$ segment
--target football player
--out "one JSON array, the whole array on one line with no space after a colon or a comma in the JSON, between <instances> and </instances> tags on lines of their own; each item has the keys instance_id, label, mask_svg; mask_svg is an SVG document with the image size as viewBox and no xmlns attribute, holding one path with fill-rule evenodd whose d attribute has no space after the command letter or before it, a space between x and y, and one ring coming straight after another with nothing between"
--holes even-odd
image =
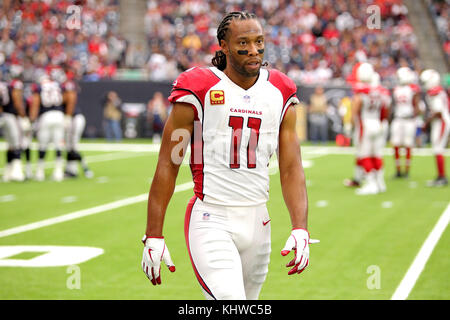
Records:
<instances>
[{"instance_id":1,"label":"football player","mask_svg":"<svg viewBox=\"0 0 450 320\"><path fill-rule=\"evenodd\" d=\"M33 84L33 93L30 114L30 120L33 122L38 120L38 129L37 134L39 153L39 157L35 177L36 181L43 181L45 178L45 158L50 142L54 145L56 154L52 179L59 182L63 180L64 176L62 152L64 141L64 133L63 92L61 87L57 82L50 79L48 75L44 74L39 79L38 84Z\"/></svg>"},{"instance_id":2,"label":"football player","mask_svg":"<svg viewBox=\"0 0 450 320\"><path fill-rule=\"evenodd\" d=\"M373 77L371 84L372 90L374 90L374 95L378 94L381 101L381 105L380 116L382 135L379 139L379 143L377 143L377 147L380 151L380 155L386 144L389 133L389 118L391 111L391 107L392 101L391 94L388 88L384 87L381 83L380 76L378 72L374 72ZM378 171L377 176L378 184L380 191L385 191L384 172L383 165Z\"/></svg>"},{"instance_id":3,"label":"football player","mask_svg":"<svg viewBox=\"0 0 450 320\"><path fill-rule=\"evenodd\" d=\"M436 70L430 69L425 69L420 76L420 80L426 93L425 98L426 103L429 109L429 114L425 122L424 129L431 125L431 144L436 161L437 173L437 178L430 182L430 186L436 186L436 187L448 185L448 180L446 176L445 166L444 151L446 147L449 133L450 131L450 124L449 103L447 94L440 84L440 75Z\"/></svg>"},{"instance_id":4,"label":"football player","mask_svg":"<svg viewBox=\"0 0 450 320\"><path fill-rule=\"evenodd\" d=\"M396 75L398 84L393 90L393 98L394 102L393 119L391 125L391 143L394 149L396 172L396 177L408 177L412 155L411 152L415 142L417 118L420 111L419 107L420 99L420 89L417 85L413 83L414 79L413 71L407 67L402 67L397 70ZM401 148L405 148L405 168L403 173L401 167L400 154Z\"/></svg>"},{"instance_id":5,"label":"football player","mask_svg":"<svg viewBox=\"0 0 450 320\"><path fill-rule=\"evenodd\" d=\"M149 194L147 228L143 239L144 245L142 264L143 271L154 285L161 284L160 267L162 261L174 272L175 267L170 257L163 233L164 216L175 186L175 182L185 149L191 140L191 170L193 175L195 195L188 204L185 222L185 237L194 272L207 299L257 299L267 273L271 250L270 229L270 218L266 207L269 187L269 158L277 151L283 195L291 218L292 228L285 246L280 252L284 257L292 251L296 254L288 264L288 275L302 273L309 263L309 233L307 229L307 194L299 144L295 128L296 118L295 108L290 107L299 103L294 82L279 71L262 68L264 51L264 32L255 15L243 12L233 12L226 15L217 29L217 37L221 48L212 60L214 67L206 68L194 68L182 73L174 83L169 100L174 105L164 129L158 163Z\"/></svg>"},{"instance_id":6,"label":"football player","mask_svg":"<svg viewBox=\"0 0 450 320\"><path fill-rule=\"evenodd\" d=\"M65 177L78 177L79 165L82 167L84 174L87 178L92 178L93 174L78 149L78 145L84 131L86 120L77 103L77 88L75 82L67 78L67 76L63 69L54 69L52 72L52 78L56 81L61 84L63 92L64 108L64 126L65 130L66 156L67 163L66 161Z\"/></svg>"},{"instance_id":7,"label":"football player","mask_svg":"<svg viewBox=\"0 0 450 320\"><path fill-rule=\"evenodd\" d=\"M355 129L356 151L356 156L360 164L364 169L364 184L356 190L356 194L361 195L375 194L386 191L386 186L384 180L383 161L382 156L384 141L383 129L381 122L381 113L383 105L383 99L377 90L371 86L375 71L370 63L364 62L358 67L357 74L358 82L354 89L355 94L352 100L352 113L353 125Z\"/></svg>"},{"instance_id":8,"label":"football player","mask_svg":"<svg viewBox=\"0 0 450 320\"><path fill-rule=\"evenodd\" d=\"M364 170L360 157L359 159L356 152L355 156L354 171L353 177L349 180L348 178L344 179L343 184L347 187L355 187L357 188L361 186L364 175ZM355 122L353 118L352 103L352 98L350 101L350 109L348 119L350 122L345 129L350 131L352 136L352 143L353 147L357 150L358 148L359 138L354 127ZM357 72L362 63L358 61L353 67L352 72L348 80L349 83L352 87L352 94L355 95L358 89L362 85L359 79L357 78L358 74Z\"/></svg>"},{"instance_id":9,"label":"football player","mask_svg":"<svg viewBox=\"0 0 450 320\"><path fill-rule=\"evenodd\" d=\"M25 159L25 179L32 179L33 177L31 158L31 145L33 137L34 128L30 125L27 129L22 131L22 155ZM32 100L32 94L31 87L27 86L24 91L25 111L28 118L30 115Z\"/></svg>"},{"instance_id":10,"label":"football player","mask_svg":"<svg viewBox=\"0 0 450 320\"><path fill-rule=\"evenodd\" d=\"M3 111L3 131L8 147L6 154L6 165L3 177L3 181L23 181L25 177L21 160L21 148L23 132L30 129L30 122L25 112L23 96L23 84L20 78L21 70L19 66L12 65L9 73L12 79L8 82L0 81L0 101Z\"/></svg>"}]
</instances>

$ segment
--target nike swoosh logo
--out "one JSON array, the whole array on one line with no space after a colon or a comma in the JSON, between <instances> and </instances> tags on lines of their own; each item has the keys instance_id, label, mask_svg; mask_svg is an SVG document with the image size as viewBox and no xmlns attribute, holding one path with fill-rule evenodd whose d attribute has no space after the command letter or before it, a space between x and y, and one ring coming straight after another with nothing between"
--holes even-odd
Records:
<instances>
[{"instance_id":1,"label":"nike swoosh logo","mask_svg":"<svg viewBox=\"0 0 450 320\"><path fill-rule=\"evenodd\" d=\"M270 218L269 220L264 222L263 220L263 225L266 226L271 220Z\"/></svg>"}]
</instances>

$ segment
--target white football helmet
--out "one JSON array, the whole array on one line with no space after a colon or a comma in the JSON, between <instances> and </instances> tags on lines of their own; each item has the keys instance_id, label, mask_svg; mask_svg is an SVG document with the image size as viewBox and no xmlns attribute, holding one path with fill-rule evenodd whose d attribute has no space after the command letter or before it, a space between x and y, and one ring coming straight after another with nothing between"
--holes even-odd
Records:
<instances>
[{"instance_id":1,"label":"white football helmet","mask_svg":"<svg viewBox=\"0 0 450 320\"><path fill-rule=\"evenodd\" d=\"M358 67L358 68L356 72L356 78L358 82L369 83L371 83L373 76L374 72L375 72L372 65L370 63L364 62Z\"/></svg>"},{"instance_id":2,"label":"white football helmet","mask_svg":"<svg viewBox=\"0 0 450 320\"><path fill-rule=\"evenodd\" d=\"M414 79L414 75L412 71L409 67L402 67L398 69L396 73L397 80L400 85L407 85L413 83Z\"/></svg>"},{"instance_id":3,"label":"white football helmet","mask_svg":"<svg viewBox=\"0 0 450 320\"><path fill-rule=\"evenodd\" d=\"M439 73L435 70L431 69L427 69L422 72L420 76L420 80L425 90L429 90L440 85L440 77Z\"/></svg>"}]
</instances>

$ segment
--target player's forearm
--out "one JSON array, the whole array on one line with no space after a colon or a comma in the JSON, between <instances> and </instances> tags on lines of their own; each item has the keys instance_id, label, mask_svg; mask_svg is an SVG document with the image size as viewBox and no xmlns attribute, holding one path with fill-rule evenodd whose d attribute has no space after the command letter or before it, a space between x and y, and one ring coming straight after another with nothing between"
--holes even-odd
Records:
<instances>
[{"instance_id":1,"label":"player's forearm","mask_svg":"<svg viewBox=\"0 0 450 320\"><path fill-rule=\"evenodd\" d=\"M72 116L74 112L75 108L76 102L77 97L75 92L69 91L71 92L67 92L64 100L66 101L66 107L65 114L69 116Z\"/></svg>"},{"instance_id":2,"label":"player's forearm","mask_svg":"<svg viewBox=\"0 0 450 320\"><path fill-rule=\"evenodd\" d=\"M163 232L163 227L166 210L174 191L176 178L178 171L178 167L170 164L158 164L158 167L155 173L151 186L148 199L147 216L147 221L146 236L161 237Z\"/></svg>"},{"instance_id":3,"label":"player's forearm","mask_svg":"<svg viewBox=\"0 0 450 320\"><path fill-rule=\"evenodd\" d=\"M12 96L14 107L20 117L26 117L25 110L22 98L22 94L20 90L15 90L12 92Z\"/></svg>"},{"instance_id":4,"label":"player's forearm","mask_svg":"<svg viewBox=\"0 0 450 320\"><path fill-rule=\"evenodd\" d=\"M298 165L280 174L282 190L283 196L290 215L292 227L295 228L302 228L307 229L308 201L304 173L301 165Z\"/></svg>"},{"instance_id":5,"label":"player's forearm","mask_svg":"<svg viewBox=\"0 0 450 320\"><path fill-rule=\"evenodd\" d=\"M32 101L30 109L30 113L29 117L31 122L35 121L37 119L39 112L40 105L39 107L40 102L39 98L34 97Z\"/></svg>"}]
</instances>

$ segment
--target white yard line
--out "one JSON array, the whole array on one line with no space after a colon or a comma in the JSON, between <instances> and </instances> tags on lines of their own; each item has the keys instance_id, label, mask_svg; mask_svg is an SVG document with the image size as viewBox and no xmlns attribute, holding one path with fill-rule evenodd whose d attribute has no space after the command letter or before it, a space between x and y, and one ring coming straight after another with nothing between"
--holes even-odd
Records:
<instances>
[{"instance_id":1,"label":"white yard line","mask_svg":"<svg viewBox=\"0 0 450 320\"><path fill-rule=\"evenodd\" d=\"M408 297L425 266L441 236L450 222L450 202L431 232L428 236L414 260L392 297L391 300L406 300Z\"/></svg>"},{"instance_id":2,"label":"white yard line","mask_svg":"<svg viewBox=\"0 0 450 320\"><path fill-rule=\"evenodd\" d=\"M148 201L148 193L147 193L127 198L90 208L77 211L59 216L12 228L0 231L0 238L10 236L16 234L21 233L64 222L88 216L122 207L140 202ZM195 186L192 181L176 186L174 192L175 193L191 189ZM274 158L270 163L269 168L273 170L270 174L274 174L277 173L278 162Z\"/></svg>"},{"instance_id":3,"label":"white yard line","mask_svg":"<svg viewBox=\"0 0 450 320\"><path fill-rule=\"evenodd\" d=\"M0 231L0 238L9 236L37 229L80 218L96 214L141 202L147 201L148 197L148 193L147 193L131 197L82 210L77 211L59 216L16 227ZM193 182L188 182L175 187L174 193L188 190L193 188Z\"/></svg>"},{"instance_id":4,"label":"white yard line","mask_svg":"<svg viewBox=\"0 0 450 320\"><path fill-rule=\"evenodd\" d=\"M159 152L160 144L144 143L131 144L123 143L79 143L79 151L112 151L135 152ZM315 155L323 155L334 154L339 155L352 154L356 153L354 147L323 146L301 146L302 154ZM431 156L433 153L431 148L413 148L413 155L420 156ZM394 149L387 147L383 149L384 155L392 155ZM6 150L6 143L3 141L0 142L0 151ZM450 156L450 149L445 149L444 155ZM37 150L37 144L35 141L32 145L32 149Z\"/></svg>"}]
</instances>

